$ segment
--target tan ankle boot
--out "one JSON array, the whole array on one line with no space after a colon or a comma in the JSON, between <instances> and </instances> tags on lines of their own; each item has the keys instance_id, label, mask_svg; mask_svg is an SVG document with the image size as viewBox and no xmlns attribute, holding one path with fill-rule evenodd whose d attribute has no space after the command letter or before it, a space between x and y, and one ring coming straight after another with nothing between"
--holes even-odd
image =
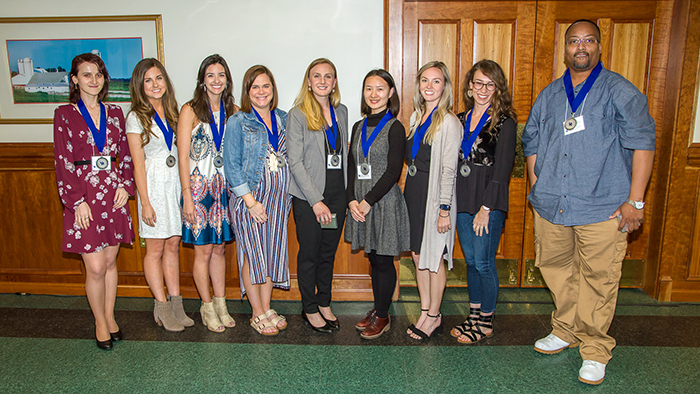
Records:
<instances>
[{"instance_id":1,"label":"tan ankle boot","mask_svg":"<svg viewBox=\"0 0 700 394\"><path fill-rule=\"evenodd\" d=\"M177 320L185 327L191 327L195 325L194 320L187 316L184 310L182 300L182 295L176 296L168 296L168 300L170 301L170 305L174 315Z\"/></svg>"},{"instance_id":2,"label":"tan ankle boot","mask_svg":"<svg viewBox=\"0 0 700 394\"><path fill-rule=\"evenodd\" d=\"M153 311L155 321L159 326L163 326L167 331L174 332L179 332L184 330L184 326L176 319L171 308L170 302L161 302L157 300L153 300L155 301L154 312Z\"/></svg>"},{"instance_id":3,"label":"tan ankle boot","mask_svg":"<svg viewBox=\"0 0 700 394\"><path fill-rule=\"evenodd\" d=\"M224 325L221 322L214 309L213 302L207 303L202 302L200 309L200 313L202 318L203 325L211 331L219 333L224 331L225 329Z\"/></svg>"},{"instance_id":4,"label":"tan ankle boot","mask_svg":"<svg viewBox=\"0 0 700 394\"><path fill-rule=\"evenodd\" d=\"M226 301L224 297L212 297L214 309L223 325L230 328L235 326L235 321L230 315L227 310Z\"/></svg>"}]
</instances>

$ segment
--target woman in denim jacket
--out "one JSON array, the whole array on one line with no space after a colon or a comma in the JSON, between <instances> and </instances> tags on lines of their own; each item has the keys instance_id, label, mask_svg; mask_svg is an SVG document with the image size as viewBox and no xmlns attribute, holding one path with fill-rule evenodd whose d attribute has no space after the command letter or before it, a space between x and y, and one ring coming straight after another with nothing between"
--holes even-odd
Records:
<instances>
[{"instance_id":1,"label":"woman in denim jacket","mask_svg":"<svg viewBox=\"0 0 700 394\"><path fill-rule=\"evenodd\" d=\"M273 75L266 66L256 65L247 70L242 83L241 110L229 118L226 125L225 156L225 173L233 192L229 206L234 230L236 236L241 295L247 294L252 310L251 326L260 334L268 336L276 335L287 326L286 319L270 307L273 286L289 290L287 225L291 204L291 198L288 192L291 177L287 160L286 135L287 112L277 109L278 95Z\"/></svg>"}]
</instances>

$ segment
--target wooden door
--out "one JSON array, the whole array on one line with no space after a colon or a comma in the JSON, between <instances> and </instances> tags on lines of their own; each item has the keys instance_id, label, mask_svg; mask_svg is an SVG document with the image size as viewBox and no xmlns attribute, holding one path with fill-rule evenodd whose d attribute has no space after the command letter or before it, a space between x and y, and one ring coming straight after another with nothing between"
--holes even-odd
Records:
<instances>
[{"instance_id":1,"label":"wooden door","mask_svg":"<svg viewBox=\"0 0 700 394\"><path fill-rule=\"evenodd\" d=\"M579 19L588 19L598 23L601 31L602 54L601 59L605 67L622 75L630 81L643 93L647 95L651 114L657 125L657 135L661 135L664 89L669 45L668 41L673 1L539 1L537 5L537 22L535 44L533 90L532 101L551 82L562 75L566 69L564 61L564 33L571 23ZM635 231L629 238L629 245L623 268L622 286L640 288L643 284L650 232L655 226L649 216L654 210L653 192L657 175L656 166L646 194L646 204L647 221L640 231ZM543 284L534 265L533 211L528 208L526 213L523 254L525 266L523 273L523 284Z\"/></svg>"},{"instance_id":2,"label":"wooden door","mask_svg":"<svg viewBox=\"0 0 700 394\"><path fill-rule=\"evenodd\" d=\"M389 68L401 85L402 110L400 117L405 126L412 112L412 99L417 71L422 65L432 60L441 60L448 66L453 83L454 113L464 111L464 105L459 93L464 82L464 76L474 63L482 59L492 59L501 65L508 79L519 124L525 122L531 102L536 3L532 1L467 2L463 1L406 1L401 4L390 2L390 8L401 6L402 19L398 20L396 13L389 9ZM519 286L525 212L526 208L526 181L524 177L524 163L521 150L516 160L510 185L510 201L508 214L497 255L501 285ZM400 38L394 33L398 24L402 25L402 47L398 48L390 43ZM458 245L455 249L455 258L464 258L461 249ZM400 68L395 66L402 58L403 62ZM505 269L506 275L500 273Z\"/></svg>"}]
</instances>

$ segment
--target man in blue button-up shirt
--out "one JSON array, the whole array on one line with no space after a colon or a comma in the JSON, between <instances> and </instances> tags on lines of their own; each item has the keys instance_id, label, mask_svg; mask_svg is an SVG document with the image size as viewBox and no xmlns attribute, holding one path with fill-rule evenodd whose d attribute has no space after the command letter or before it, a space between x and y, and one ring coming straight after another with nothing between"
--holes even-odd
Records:
<instances>
[{"instance_id":1,"label":"man in blue button-up shirt","mask_svg":"<svg viewBox=\"0 0 700 394\"><path fill-rule=\"evenodd\" d=\"M605 69L600 62L601 47L599 29L593 21L581 20L572 24L566 32L565 55L568 71L542 91L533 105L522 137L531 185L529 199L535 211L535 241L537 264L554 298L556 309L552 315L552 333L536 342L534 350L546 354L553 354L579 345L583 364L579 372L579 381L590 384L602 383L615 341L607 332L614 316L622 264L627 245L627 233L639 228L643 220L645 191L651 174L655 144L655 124L649 113L647 99L634 85L618 74Z\"/></svg>"}]
</instances>

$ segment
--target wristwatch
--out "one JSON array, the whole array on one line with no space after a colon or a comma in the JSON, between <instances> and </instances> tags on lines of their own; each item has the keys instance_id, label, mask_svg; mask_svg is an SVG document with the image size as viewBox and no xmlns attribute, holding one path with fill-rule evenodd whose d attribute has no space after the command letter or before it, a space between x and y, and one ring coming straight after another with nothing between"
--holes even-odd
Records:
<instances>
[{"instance_id":1,"label":"wristwatch","mask_svg":"<svg viewBox=\"0 0 700 394\"><path fill-rule=\"evenodd\" d=\"M625 202L629 204L638 210L643 209L645 205L645 202L643 201L635 201L628 199Z\"/></svg>"},{"instance_id":2,"label":"wristwatch","mask_svg":"<svg viewBox=\"0 0 700 394\"><path fill-rule=\"evenodd\" d=\"M449 211L451 210L451 206L446 204L441 204L440 207L441 210Z\"/></svg>"}]
</instances>

